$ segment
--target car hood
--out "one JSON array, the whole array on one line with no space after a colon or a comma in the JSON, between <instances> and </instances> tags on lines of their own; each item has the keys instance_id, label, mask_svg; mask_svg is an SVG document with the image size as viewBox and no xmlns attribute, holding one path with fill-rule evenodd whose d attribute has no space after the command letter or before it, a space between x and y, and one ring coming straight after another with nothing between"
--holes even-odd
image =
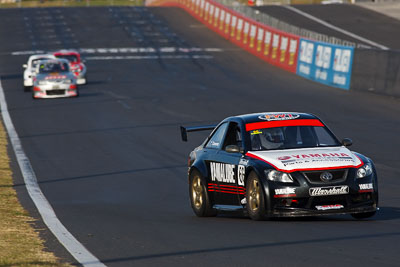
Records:
<instances>
[{"instance_id":1,"label":"car hood","mask_svg":"<svg viewBox=\"0 0 400 267\"><path fill-rule=\"evenodd\" d=\"M249 151L246 155L266 162L274 167L278 170L287 172L291 172L305 170L316 170L333 169L344 168L359 167L363 165L362 160L345 147L333 147L329 148L316 148L294 149L283 150L265 151Z\"/></svg>"}]
</instances>

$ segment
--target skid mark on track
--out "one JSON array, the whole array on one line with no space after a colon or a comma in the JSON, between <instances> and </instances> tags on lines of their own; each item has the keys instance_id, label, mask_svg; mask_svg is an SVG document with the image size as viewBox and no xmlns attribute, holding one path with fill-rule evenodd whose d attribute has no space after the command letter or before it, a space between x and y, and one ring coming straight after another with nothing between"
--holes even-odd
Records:
<instances>
[{"instance_id":1,"label":"skid mark on track","mask_svg":"<svg viewBox=\"0 0 400 267\"><path fill-rule=\"evenodd\" d=\"M142 7L113 7L108 9L115 22L121 27L137 46L142 46L153 47L157 56L155 58L163 69L167 69L167 65L164 61L165 58L161 56L161 47L171 47L184 48L192 47L187 42L175 33L171 31L167 24L150 12L148 8ZM205 69L198 61L197 59L202 58L203 55L198 55L194 56L192 51L187 51L188 57L193 63L196 66L201 70Z\"/></svg>"},{"instance_id":2,"label":"skid mark on track","mask_svg":"<svg viewBox=\"0 0 400 267\"><path fill-rule=\"evenodd\" d=\"M32 50L44 49L49 50L68 47L75 47L79 46L79 43L67 22L62 12L59 8L45 8L43 9L23 9L23 16L26 35L31 42Z\"/></svg>"}]
</instances>

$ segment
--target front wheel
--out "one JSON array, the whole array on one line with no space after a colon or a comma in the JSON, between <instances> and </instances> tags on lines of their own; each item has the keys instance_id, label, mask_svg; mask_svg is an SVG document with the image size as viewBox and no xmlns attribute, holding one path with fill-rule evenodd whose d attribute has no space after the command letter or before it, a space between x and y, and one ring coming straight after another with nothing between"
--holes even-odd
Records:
<instances>
[{"instance_id":1,"label":"front wheel","mask_svg":"<svg viewBox=\"0 0 400 267\"><path fill-rule=\"evenodd\" d=\"M197 171L193 171L190 176L189 189L190 199L192 208L195 214L200 217L208 217L216 215L216 210L212 208L212 204L208 195L205 182L201 175Z\"/></svg>"},{"instance_id":2,"label":"front wheel","mask_svg":"<svg viewBox=\"0 0 400 267\"><path fill-rule=\"evenodd\" d=\"M253 172L249 174L246 185L246 192L247 206L246 204L247 211L251 219L256 220L266 220L267 218L265 207L265 196L262 184L258 176Z\"/></svg>"}]
</instances>

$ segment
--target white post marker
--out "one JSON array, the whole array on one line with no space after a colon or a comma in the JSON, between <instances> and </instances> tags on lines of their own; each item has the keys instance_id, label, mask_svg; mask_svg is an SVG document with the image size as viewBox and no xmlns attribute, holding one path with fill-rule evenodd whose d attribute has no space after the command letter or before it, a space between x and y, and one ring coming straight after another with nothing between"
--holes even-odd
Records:
<instances>
[{"instance_id":1,"label":"white post marker","mask_svg":"<svg viewBox=\"0 0 400 267\"><path fill-rule=\"evenodd\" d=\"M342 33L353 38L368 44L379 48L385 50L389 50L389 48L383 45L370 40L340 28L309 14L298 9L292 6L284 5L282 6L292 11L310 19L319 23L327 27Z\"/></svg>"},{"instance_id":2,"label":"white post marker","mask_svg":"<svg viewBox=\"0 0 400 267\"><path fill-rule=\"evenodd\" d=\"M12 122L8 109L0 78L0 102L1 114L14 152L24 180L26 188L31 198L38 210L44 222L59 241L67 250L81 265L91 267L103 267L107 266L102 263L81 244L64 226L57 217L50 204L42 192L38 184L37 179L30 162L24 151L20 140Z\"/></svg>"}]
</instances>

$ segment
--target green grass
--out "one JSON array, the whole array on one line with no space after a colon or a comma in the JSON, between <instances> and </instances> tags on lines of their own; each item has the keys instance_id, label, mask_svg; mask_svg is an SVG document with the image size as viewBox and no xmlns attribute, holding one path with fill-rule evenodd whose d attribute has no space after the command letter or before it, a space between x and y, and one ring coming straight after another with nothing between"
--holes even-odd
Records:
<instances>
[{"instance_id":1,"label":"green grass","mask_svg":"<svg viewBox=\"0 0 400 267\"><path fill-rule=\"evenodd\" d=\"M0 211L0 266L43 266L47 267L54 266L72 266L68 264L62 264L52 253L45 251L44 242L39 237L39 233L31 226L34 221L19 203L16 192L13 187L12 172L9 163L9 158L7 152L7 140L3 125L0 120Z\"/></svg>"},{"instance_id":2,"label":"green grass","mask_svg":"<svg viewBox=\"0 0 400 267\"><path fill-rule=\"evenodd\" d=\"M144 4L144 0L79 0L45 0L41 1L37 0L23 0L18 3L6 3L0 4L0 8L5 8L28 7L76 7L97 6L143 6Z\"/></svg>"}]
</instances>

